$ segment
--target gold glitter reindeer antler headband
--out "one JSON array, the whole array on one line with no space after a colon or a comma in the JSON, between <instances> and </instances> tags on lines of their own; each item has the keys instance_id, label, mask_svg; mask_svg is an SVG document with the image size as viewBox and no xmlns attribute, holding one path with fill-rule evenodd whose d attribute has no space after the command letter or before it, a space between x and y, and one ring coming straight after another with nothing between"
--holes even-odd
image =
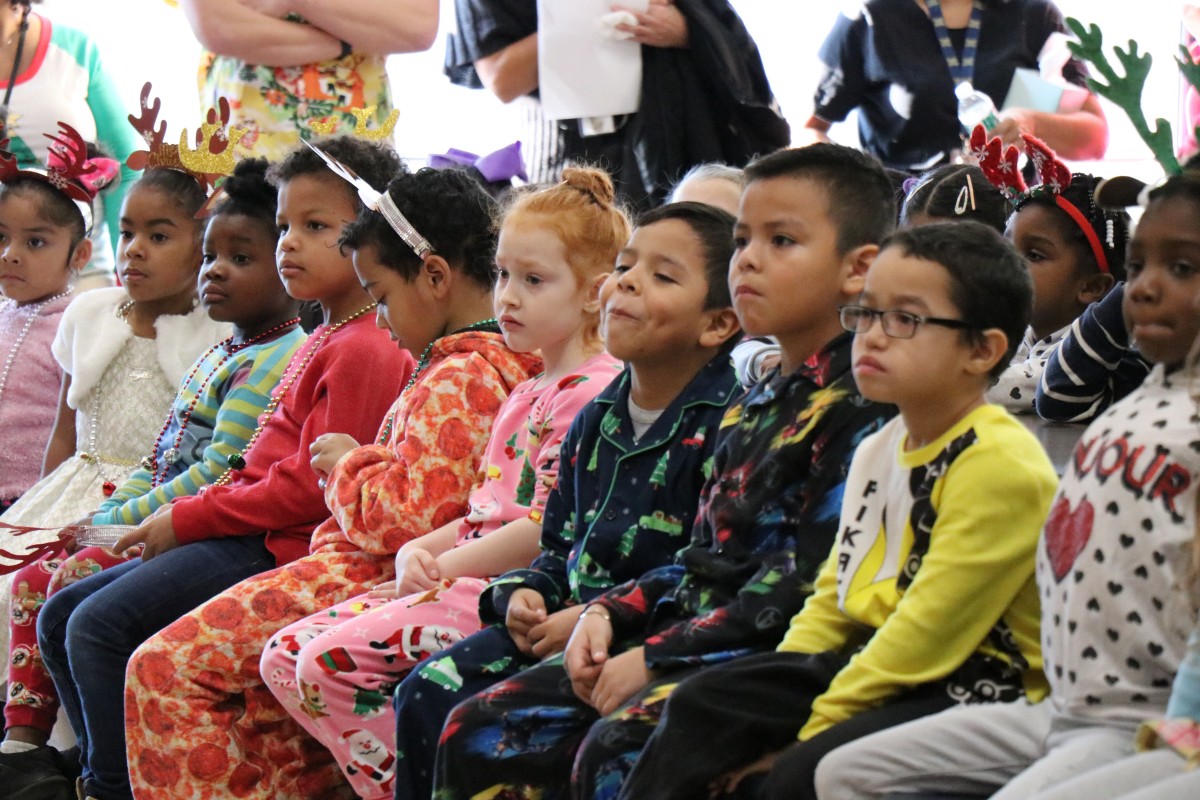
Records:
<instances>
[{"instance_id":1,"label":"gold glitter reindeer antler headband","mask_svg":"<svg viewBox=\"0 0 1200 800\"><path fill-rule=\"evenodd\" d=\"M187 129L182 129L178 146L166 142L166 122L157 120L161 110L161 100L157 98L150 102L151 82L143 85L140 97L140 116L129 115L129 121L146 143L148 149L131 153L126 163L131 169L162 168L175 169L187 173L200 183L207 193L211 192L219 179L232 174L235 165L234 146L248 132L244 129L229 126L230 108L226 98L219 99L218 109L209 109L206 122L201 124L195 135L195 148L189 144Z\"/></svg>"},{"instance_id":2,"label":"gold glitter reindeer antler headband","mask_svg":"<svg viewBox=\"0 0 1200 800\"><path fill-rule=\"evenodd\" d=\"M361 108L351 108L347 110L356 118L356 125L351 135L368 140L381 140L390 137L393 133L400 113L398 109L393 109L379 128L373 129L368 128L368 123L377 111L377 105L372 105ZM307 124L310 130L319 135L324 136L333 134L338 126L338 117L326 117L319 120L310 120Z\"/></svg>"}]
</instances>

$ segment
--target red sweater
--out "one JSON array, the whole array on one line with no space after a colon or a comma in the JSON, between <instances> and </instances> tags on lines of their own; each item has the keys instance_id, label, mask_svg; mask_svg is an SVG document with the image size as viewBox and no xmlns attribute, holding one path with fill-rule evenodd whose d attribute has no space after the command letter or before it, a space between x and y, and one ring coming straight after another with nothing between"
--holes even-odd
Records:
<instances>
[{"instance_id":1,"label":"red sweater","mask_svg":"<svg viewBox=\"0 0 1200 800\"><path fill-rule=\"evenodd\" d=\"M225 486L211 486L201 494L178 499L171 505L174 533L181 544L221 537L266 534L266 544L280 566L308 553L313 530L330 515L310 464L309 446L324 433L346 433L361 443L372 442L385 414L415 366L410 353L396 348L385 331L376 328L374 315L367 314L347 324L328 337L287 392L278 408L245 458L247 463ZM321 325L295 355L292 363L299 364L326 328Z\"/></svg>"}]
</instances>

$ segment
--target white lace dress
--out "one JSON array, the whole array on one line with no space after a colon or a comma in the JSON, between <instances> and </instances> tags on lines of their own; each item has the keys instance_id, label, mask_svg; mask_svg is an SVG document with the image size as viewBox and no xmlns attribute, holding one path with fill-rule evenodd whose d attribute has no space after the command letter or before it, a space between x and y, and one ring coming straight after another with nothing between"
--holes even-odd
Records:
<instances>
[{"instance_id":1,"label":"white lace dress","mask_svg":"<svg viewBox=\"0 0 1200 800\"><path fill-rule=\"evenodd\" d=\"M76 413L76 453L24 494L0 519L4 523L44 527L70 524L95 511L105 499L103 484L107 481L118 487L150 452L176 390L158 366L154 339L129 338ZM0 533L0 548L6 549L6 534Z\"/></svg>"},{"instance_id":2,"label":"white lace dress","mask_svg":"<svg viewBox=\"0 0 1200 800\"><path fill-rule=\"evenodd\" d=\"M197 357L227 334L228 326L212 322L199 307L186 315L158 318L156 339L137 338L114 312L127 297L122 289L97 289L82 294L67 308L55 347L55 356L73 377L67 404L76 409L76 453L28 490L0 519L0 523L49 528L71 524L95 511L104 499L103 484L109 481L118 486L152 450L180 381ZM18 555L27 552L31 546L57 539L57 530L16 535L0 529L0 551ZM12 573L0 577L0 619L8 622ZM0 624L0 656L7 656L8 624ZM0 552L0 563L11 565L16 559Z\"/></svg>"}]
</instances>

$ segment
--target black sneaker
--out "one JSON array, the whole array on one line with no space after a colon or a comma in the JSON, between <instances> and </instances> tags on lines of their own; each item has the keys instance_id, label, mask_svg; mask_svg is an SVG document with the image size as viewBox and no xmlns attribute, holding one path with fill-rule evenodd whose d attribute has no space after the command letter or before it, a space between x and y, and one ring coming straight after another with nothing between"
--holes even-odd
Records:
<instances>
[{"instance_id":1,"label":"black sneaker","mask_svg":"<svg viewBox=\"0 0 1200 800\"><path fill-rule=\"evenodd\" d=\"M72 782L59 769L57 751L44 746L35 750L16 754L0 754L0 797L4 800L72 800L74 795Z\"/></svg>"},{"instance_id":2,"label":"black sneaker","mask_svg":"<svg viewBox=\"0 0 1200 800\"><path fill-rule=\"evenodd\" d=\"M45 745L31 750L18 753L0 754L0 787L4 787L0 795L3 800L68 800L72 796L70 779L63 772L60 753L55 749Z\"/></svg>"}]
</instances>

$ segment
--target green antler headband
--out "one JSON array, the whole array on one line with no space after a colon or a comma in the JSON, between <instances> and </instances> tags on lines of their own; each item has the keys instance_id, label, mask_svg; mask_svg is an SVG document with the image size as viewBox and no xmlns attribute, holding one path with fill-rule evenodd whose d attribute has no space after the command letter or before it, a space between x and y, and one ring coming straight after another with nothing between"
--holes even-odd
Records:
<instances>
[{"instance_id":1,"label":"green antler headband","mask_svg":"<svg viewBox=\"0 0 1200 800\"><path fill-rule=\"evenodd\" d=\"M1106 83L1092 77L1087 78L1088 88L1098 95L1106 98L1125 111L1137 131L1167 175L1179 174L1182 170L1174 151L1173 137L1170 123L1161 117L1156 119L1152 130L1141 107L1141 99L1153 58L1149 53L1139 53L1137 41L1129 40L1127 50L1115 45L1113 49L1124 74L1119 76L1103 49L1103 38L1100 29L1093 24L1086 27L1076 18L1067 18L1066 24L1080 41L1067 43L1073 55L1093 66ZM1180 56L1175 59L1184 77L1190 85L1200 91L1200 65L1195 62L1185 46L1180 45ZM1200 138L1200 126L1196 132Z\"/></svg>"}]
</instances>

